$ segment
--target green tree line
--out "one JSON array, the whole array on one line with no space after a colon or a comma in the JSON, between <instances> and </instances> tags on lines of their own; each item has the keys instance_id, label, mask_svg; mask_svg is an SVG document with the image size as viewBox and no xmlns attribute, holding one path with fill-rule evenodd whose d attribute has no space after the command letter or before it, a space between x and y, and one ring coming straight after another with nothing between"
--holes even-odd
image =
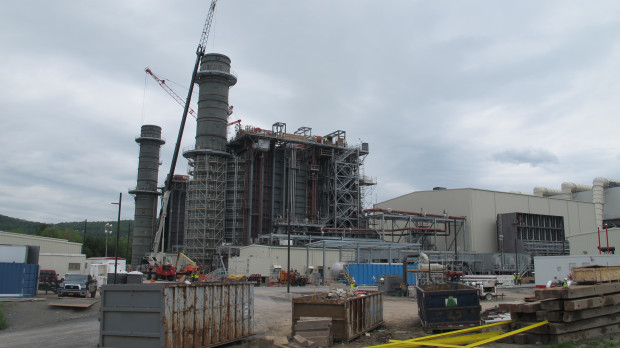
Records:
<instances>
[{"instance_id":1,"label":"green tree line","mask_svg":"<svg viewBox=\"0 0 620 348\"><path fill-rule=\"evenodd\" d=\"M73 242L83 244L83 252L87 258L92 257L104 257L106 254L106 242L107 244L107 256L115 256L116 248L117 232L119 236L118 241L118 257L131 259L131 229L133 225L133 220L121 220L119 229L116 221L100 221L90 222L86 221L78 222L66 222L55 224L48 224L23 220L0 215L0 231L11 232L46 237L63 239ZM112 233L106 237L105 230L106 223L112 223ZM86 239L84 243L84 235Z\"/></svg>"}]
</instances>

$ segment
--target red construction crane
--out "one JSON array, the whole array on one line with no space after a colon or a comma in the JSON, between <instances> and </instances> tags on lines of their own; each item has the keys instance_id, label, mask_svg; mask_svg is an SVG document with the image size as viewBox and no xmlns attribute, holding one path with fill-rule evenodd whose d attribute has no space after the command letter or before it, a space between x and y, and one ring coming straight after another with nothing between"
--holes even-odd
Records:
<instances>
[{"instance_id":1,"label":"red construction crane","mask_svg":"<svg viewBox=\"0 0 620 348\"><path fill-rule=\"evenodd\" d=\"M155 79L162 88L171 96L183 107L185 107L185 101L171 88L167 85L165 80L160 78L152 72L150 68L146 67L145 72ZM191 114L196 120L197 116L194 110L190 107L188 109L189 114Z\"/></svg>"},{"instance_id":2,"label":"red construction crane","mask_svg":"<svg viewBox=\"0 0 620 348\"><path fill-rule=\"evenodd\" d=\"M145 72L155 79L162 88L171 96L183 107L185 107L185 102L172 88L167 85L165 80L159 77L153 73L151 69L147 67L145 70ZM190 107L188 109L188 113L192 115L197 120L197 115L195 111ZM230 126L241 122L240 118L239 120L228 123L228 126ZM229 117L233 112L233 106L231 105L228 110Z\"/></svg>"}]
</instances>

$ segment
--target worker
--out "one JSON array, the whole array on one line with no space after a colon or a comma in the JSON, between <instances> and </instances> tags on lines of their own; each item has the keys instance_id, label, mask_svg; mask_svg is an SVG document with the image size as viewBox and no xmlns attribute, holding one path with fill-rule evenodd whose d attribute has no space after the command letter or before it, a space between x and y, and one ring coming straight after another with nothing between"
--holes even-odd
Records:
<instances>
[{"instance_id":1,"label":"worker","mask_svg":"<svg viewBox=\"0 0 620 348\"><path fill-rule=\"evenodd\" d=\"M562 285L563 287L567 287L568 285L568 279L566 278L564 278Z\"/></svg>"},{"instance_id":2,"label":"worker","mask_svg":"<svg viewBox=\"0 0 620 348\"><path fill-rule=\"evenodd\" d=\"M519 274L517 274L517 281L518 285L522 285L522 276Z\"/></svg>"},{"instance_id":3,"label":"worker","mask_svg":"<svg viewBox=\"0 0 620 348\"><path fill-rule=\"evenodd\" d=\"M513 281L514 285L517 285L517 273L514 273L513 276Z\"/></svg>"}]
</instances>

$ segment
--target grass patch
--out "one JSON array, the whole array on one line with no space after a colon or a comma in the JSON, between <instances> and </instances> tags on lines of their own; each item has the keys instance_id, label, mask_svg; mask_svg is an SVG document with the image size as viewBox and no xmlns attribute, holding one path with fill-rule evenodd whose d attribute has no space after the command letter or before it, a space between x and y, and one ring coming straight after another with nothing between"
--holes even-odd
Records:
<instances>
[{"instance_id":1,"label":"grass patch","mask_svg":"<svg viewBox=\"0 0 620 348\"><path fill-rule=\"evenodd\" d=\"M4 312L4 306L0 304L0 330L3 330L7 328L8 326L8 322L5 317Z\"/></svg>"}]
</instances>

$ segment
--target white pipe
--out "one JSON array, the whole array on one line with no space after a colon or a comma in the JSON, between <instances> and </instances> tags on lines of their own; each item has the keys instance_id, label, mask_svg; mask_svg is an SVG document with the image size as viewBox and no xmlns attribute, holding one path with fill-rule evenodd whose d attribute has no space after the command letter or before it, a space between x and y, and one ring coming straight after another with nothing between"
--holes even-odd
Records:
<instances>
[{"instance_id":1,"label":"white pipe","mask_svg":"<svg viewBox=\"0 0 620 348\"><path fill-rule=\"evenodd\" d=\"M425 263L429 263L429 259L428 255L423 252L420 252L420 256L424 259Z\"/></svg>"},{"instance_id":2,"label":"white pipe","mask_svg":"<svg viewBox=\"0 0 620 348\"><path fill-rule=\"evenodd\" d=\"M542 187L536 187L533 189L533 193L535 196L542 197L546 197L558 195L562 195L563 192L561 190L548 188Z\"/></svg>"},{"instance_id":3,"label":"white pipe","mask_svg":"<svg viewBox=\"0 0 620 348\"><path fill-rule=\"evenodd\" d=\"M561 184L561 189L563 196L564 199L571 200L573 199L573 193L577 192L590 191L592 190L592 186L576 184L571 182L565 182Z\"/></svg>"},{"instance_id":4,"label":"white pipe","mask_svg":"<svg viewBox=\"0 0 620 348\"><path fill-rule=\"evenodd\" d=\"M598 177L593 180L593 196L592 203L594 203L595 211L595 219L596 227L602 227L604 216L604 189L609 187L609 179Z\"/></svg>"}]
</instances>

